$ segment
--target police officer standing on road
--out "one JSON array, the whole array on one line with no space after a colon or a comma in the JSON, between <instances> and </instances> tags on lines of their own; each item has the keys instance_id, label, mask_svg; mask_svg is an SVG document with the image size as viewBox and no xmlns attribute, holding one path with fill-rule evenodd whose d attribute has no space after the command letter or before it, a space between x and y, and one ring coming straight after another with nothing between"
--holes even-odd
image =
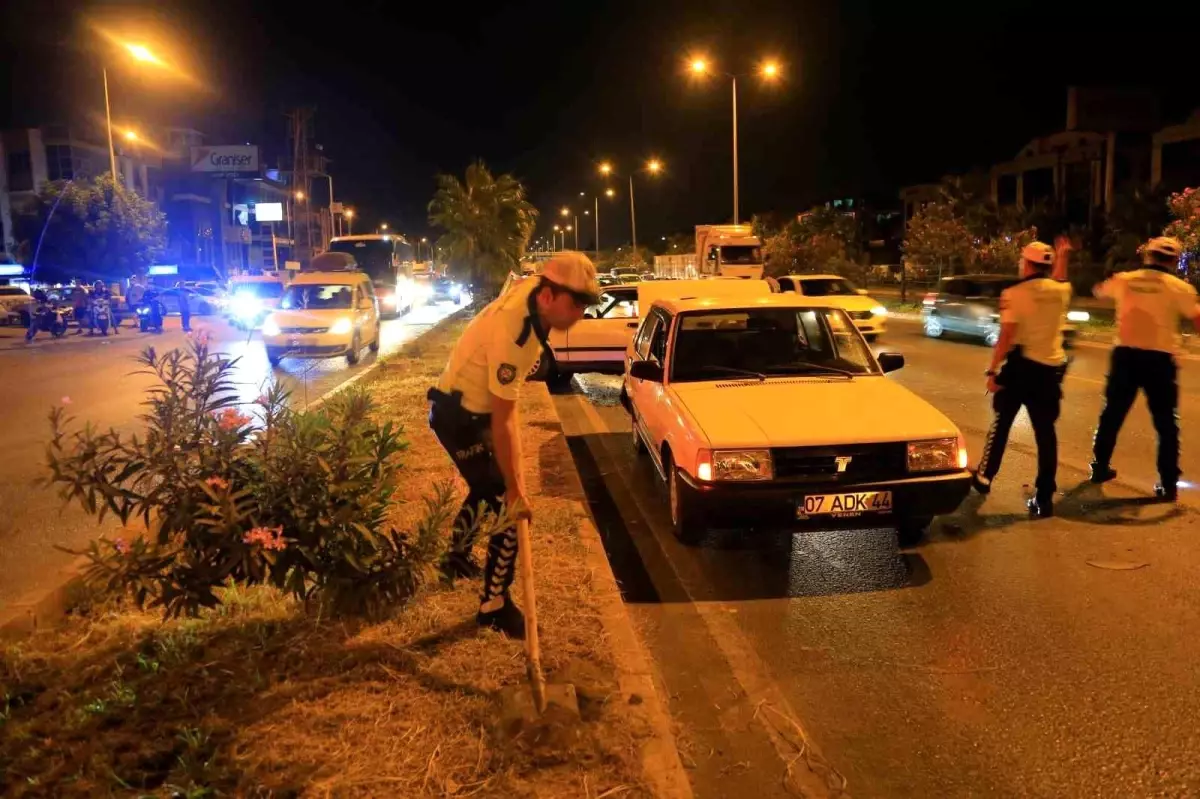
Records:
<instances>
[{"instance_id":1,"label":"police officer standing on road","mask_svg":"<svg viewBox=\"0 0 1200 799\"><path fill-rule=\"evenodd\" d=\"M1179 447L1177 366L1174 358L1178 344L1180 317L1190 318L1200 330L1200 307L1195 287L1171 274L1178 266L1183 248L1177 239L1164 237L1150 240L1143 249L1144 268L1113 275L1094 289L1096 297L1113 299L1116 303L1117 345L1112 352L1103 408L1095 435L1091 482L1101 484L1117 477L1110 463L1120 428L1139 390L1144 391L1158 438L1157 466L1160 482L1155 488L1156 495L1171 502L1176 500L1179 474Z\"/></svg>"},{"instance_id":2,"label":"police officer standing on road","mask_svg":"<svg viewBox=\"0 0 1200 799\"><path fill-rule=\"evenodd\" d=\"M431 428L468 485L469 492L455 521L452 545L444 568L462 577L479 574L471 553L474 543L474 521L481 503L491 512L500 514L505 505L514 516L530 516L521 463L517 402L519 385L541 357L550 329L567 330L581 318L586 307L596 302L600 291L593 263L580 252L562 252L547 262L539 276L522 281L483 309L464 330L436 387L429 390ZM525 618L508 593L515 576L517 537L512 527L491 537L488 546L478 623L519 639L525 634Z\"/></svg>"},{"instance_id":3,"label":"police officer standing on road","mask_svg":"<svg viewBox=\"0 0 1200 799\"><path fill-rule=\"evenodd\" d=\"M1033 242L1022 249L1022 280L1002 293L1000 299L1000 334L987 375L987 388L993 395L994 420L988 432L979 466L973 476L973 486L981 494L987 495L999 470L1012 424L1021 407L1026 407L1035 436L1038 467L1034 497L1027 503L1032 516L1043 518L1053 516L1053 495L1056 489L1057 445L1055 425L1059 416L1062 396L1061 387L1067 364L1062 333L1071 293L1066 277L1070 245L1065 237L1058 237L1055 248L1041 242Z\"/></svg>"}]
</instances>

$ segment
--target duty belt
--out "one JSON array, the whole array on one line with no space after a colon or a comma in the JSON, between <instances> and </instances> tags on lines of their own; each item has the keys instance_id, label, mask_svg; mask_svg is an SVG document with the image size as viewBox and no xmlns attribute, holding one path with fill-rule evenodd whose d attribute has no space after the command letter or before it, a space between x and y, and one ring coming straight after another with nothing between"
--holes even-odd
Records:
<instances>
[{"instance_id":1,"label":"duty belt","mask_svg":"<svg viewBox=\"0 0 1200 799\"><path fill-rule=\"evenodd\" d=\"M427 399L440 411L456 416L464 421L476 422L490 418L491 413L474 413L462 407L462 390L454 390L448 393L442 391L436 387L431 387L427 392Z\"/></svg>"}]
</instances>

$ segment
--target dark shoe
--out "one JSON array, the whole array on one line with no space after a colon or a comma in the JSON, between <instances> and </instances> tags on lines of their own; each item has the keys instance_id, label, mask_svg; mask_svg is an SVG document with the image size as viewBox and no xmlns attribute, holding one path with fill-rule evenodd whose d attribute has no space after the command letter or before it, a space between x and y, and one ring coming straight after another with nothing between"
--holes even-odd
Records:
<instances>
[{"instance_id":1,"label":"dark shoe","mask_svg":"<svg viewBox=\"0 0 1200 799\"><path fill-rule=\"evenodd\" d=\"M1052 517L1054 515L1053 508L1053 501L1051 497L1037 497L1027 500L1027 508L1030 514L1034 518L1043 519Z\"/></svg>"},{"instance_id":2,"label":"dark shoe","mask_svg":"<svg viewBox=\"0 0 1200 799\"><path fill-rule=\"evenodd\" d=\"M1163 500L1171 502L1176 502L1178 497L1178 491L1177 484L1167 484L1157 483L1154 488L1156 497Z\"/></svg>"},{"instance_id":3,"label":"dark shoe","mask_svg":"<svg viewBox=\"0 0 1200 799\"><path fill-rule=\"evenodd\" d=\"M991 481L981 475L976 471L971 471L971 485L974 490L981 495L985 496L989 494L991 489Z\"/></svg>"},{"instance_id":4,"label":"dark shoe","mask_svg":"<svg viewBox=\"0 0 1200 799\"><path fill-rule=\"evenodd\" d=\"M1092 463L1091 468L1090 481L1094 484L1101 484L1109 482L1117 477L1117 472L1106 464Z\"/></svg>"},{"instance_id":5,"label":"dark shoe","mask_svg":"<svg viewBox=\"0 0 1200 799\"><path fill-rule=\"evenodd\" d=\"M442 572L449 579L462 578L474 580L479 578L482 574L482 568L472 553L449 551L444 557L440 566Z\"/></svg>"},{"instance_id":6,"label":"dark shoe","mask_svg":"<svg viewBox=\"0 0 1200 799\"><path fill-rule=\"evenodd\" d=\"M526 628L524 614L512 601L510 597L504 596L503 605L497 610L489 612L479 611L477 615L477 624L484 627L489 627L511 638L524 640Z\"/></svg>"}]
</instances>

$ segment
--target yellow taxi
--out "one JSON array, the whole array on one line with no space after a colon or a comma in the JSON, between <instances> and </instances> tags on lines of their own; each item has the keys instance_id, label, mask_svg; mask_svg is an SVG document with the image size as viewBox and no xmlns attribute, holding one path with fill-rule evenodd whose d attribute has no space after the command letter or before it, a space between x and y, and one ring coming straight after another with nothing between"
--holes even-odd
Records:
<instances>
[{"instance_id":1,"label":"yellow taxi","mask_svg":"<svg viewBox=\"0 0 1200 799\"><path fill-rule=\"evenodd\" d=\"M350 365L357 364L364 345L372 352L378 351L380 332L379 309L372 281L365 273L357 271L337 271L333 272L301 272L288 287L280 300L279 309L269 314L263 322L261 332L269 361L274 367L285 357L318 358L344 356Z\"/></svg>"},{"instance_id":2,"label":"yellow taxi","mask_svg":"<svg viewBox=\"0 0 1200 799\"><path fill-rule=\"evenodd\" d=\"M885 376L905 364L897 352L874 355L844 310L792 293L757 297L660 299L647 309L627 353L621 400L631 415L635 450L647 454L666 485L674 533L684 543L698 543L708 527L826 529L852 527L894 527L903 546L919 541L935 516L954 511L969 492L966 440L953 422L923 399Z\"/></svg>"},{"instance_id":3,"label":"yellow taxi","mask_svg":"<svg viewBox=\"0 0 1200 799\"><path fill-rule=\"evenodd\" d=\"M827 305L845 310L859 330L870 343L885 332L888 313L887 309L864 290L855 287L842 276L828 274L800 274L774 278L781 292L791 292L807 297L818 298Z\"/></svg>"}]
</instances>

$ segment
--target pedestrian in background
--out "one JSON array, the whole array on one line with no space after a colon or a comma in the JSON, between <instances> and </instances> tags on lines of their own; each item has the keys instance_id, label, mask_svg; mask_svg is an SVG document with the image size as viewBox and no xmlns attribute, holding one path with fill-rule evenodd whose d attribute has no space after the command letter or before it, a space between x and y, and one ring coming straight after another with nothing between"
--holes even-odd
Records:
<instances>
[{"instance_id":1,"label":"pedestrian in background","mask_svg":"<svg viewBox=\"0 0 1200 799\"><path fill-rule=\"evenodd\" d=\"M987 390L993 394L994 420L988 432L980 462L971 482L978 493L987 495L999 470L1013 421L1023 406L1027 411L1036 441L1038 470L1035 485L1035 496L1026 503L1030 513L1039 519L1053 516L1053 496L1056 489L1057 450L1056 423L1059 417L1062 397L1061 387L1067 363L1062 334L1071 295L1070 285L1066 281L1070 242L1060 235L1054 247L1041 242L1033 242L1022 249L1022 280L1002 293L1000 298L1001 330L987 375Z\"/></svg>"},{"instance_id":2,"label":"pedestrian in background","mask_svg":"<svg viewBox=\"0 0 1200 799\"><path fill-rule=\"evenodd\" d=\"M176 284L176 289L182 329L185 332L191 332L190 321L191 313L189 301L189 289L181 282Z\"/></svg>"},{"instance_id":3,"label":"pedestrian in background","mask_svg":"<svg viewBox=\"0 0 1200 799\"><path fill-rule=\"evenodd\" d=\"M1195 287L1171 274L1178 267L1183 251L1182 244L1174 237L1153 238L1143 247L1143 268L1113 275L1095 288L1095 297L1115 300L1118 342L1112 352L1105 393L1105 402L1095 434L1091 481L1097 484L1108 482L1118 476L1110 464L1118 434L1139 390L1144 392L1158 438L1157 467L1159 482L1155 487L1156 496L1176 502L1179 468L1178 382L1176 360L1180 318L1188 318L1200 331L1200 305Z\"/></svg>"},{"instance_id":4,"label":"pedestrian in background","mask_svg":"<svg viewBox=\"0 0 1200 799\"><path fill-rule=\"evenodd\" d=\"M80 284L76 284L71 291L72 312L77 326L76 335L82 334L86 326L90 333L92 326L89 297L85 288Z\"/></svg>"}]
</instances>

